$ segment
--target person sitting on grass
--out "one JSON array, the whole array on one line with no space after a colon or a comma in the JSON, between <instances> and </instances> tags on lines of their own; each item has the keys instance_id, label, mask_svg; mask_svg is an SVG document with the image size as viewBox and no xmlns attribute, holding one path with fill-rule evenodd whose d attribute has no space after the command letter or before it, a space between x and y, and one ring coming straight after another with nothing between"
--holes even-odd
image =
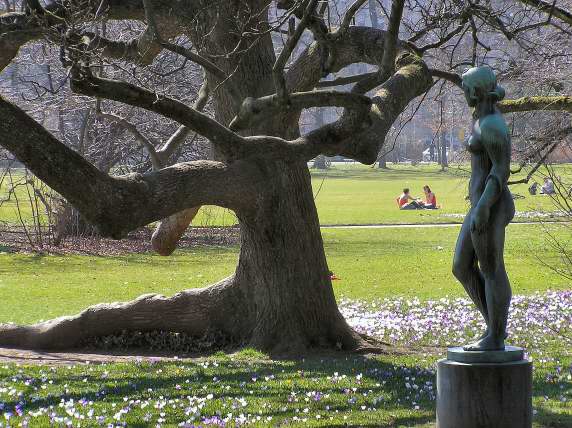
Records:
<instances>
[{"instance_id":1,"label":"person sitting on grass","mask_svg":"<svg viewBox=\"0 0 572 428\"><path fill-rule=\"evenodd\" d=\"M434 193L433 193L428 185L423 186L423 190L425 194L425 202L423 206L423 208L428 209L437 209L436 197Z\"/></svg>"},{"instance_id":2,"label":"person sitting on grass","mask_svg":"<svg viewBox=\"0 0 572 428\"><path fill-rule=\"evenodd\" d=\"M400 210L406 210L423 209L423 203L418 200L410 195L410 191L408 188L404 188L402 193L397 199L398 204Z\"/></svg>"},{"instance_id":3,"label":"person sitting on grass","mask_svg":"<svg viewBox=\"0 0 572 428\"><path fill-rule=\"evenodd\" d=\"M540 190L540 194L550 195L555 194L555 189L553 181L548 177L544 177L544 182Z\"/></svg>"}]
</instances>

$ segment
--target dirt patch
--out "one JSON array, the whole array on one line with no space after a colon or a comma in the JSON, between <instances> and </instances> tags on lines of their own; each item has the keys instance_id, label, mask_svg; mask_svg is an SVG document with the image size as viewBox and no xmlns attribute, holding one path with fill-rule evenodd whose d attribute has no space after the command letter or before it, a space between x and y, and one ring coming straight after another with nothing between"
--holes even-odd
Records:
<instances>
[{"instance_id":1,"label":"dirt patch","mask_svg":"<svg viewBox=\"0 0 572 428\"><path fill-rule=\"evenodd\" d=\"M177 361L194 359L206 356L209 354L184 355L180 357L172 353L146 353L141 351L125 352L120 353L116 351L104 352L98 352L80 349L75 352L56 352L25 350L20 349L0 348L0 364L18 364L29 365L33 364L42 365L52 365L57 366L61 365L84 364L121 363L132 363L138 361L156 362L159 361Z\"/></svg>"},{"instance_id":2,"label":"dirt patch","mask_svg":"<svg viewBox=\"0 0 572 428\"><path fill-rule=\"evenodd\" d=\"M32 245L28 237L22 228L12 227L5 227L0 230L0 252L30 252L62 255L71 254L103 256L110 255L121 255L137 253L147 253L152 252L151 239L152 230L148 228L142 228L129 234L123 239L119 240L97 237L76 237L66 239L58 246L45 242L41 244L36 243ZM202 246L230 246L239 244L239 227L193 227L188 230L179 242L178 248L182 249L189 248L196 248Z\"/></svg>"},{"instance_id":3,"label":"dirt patch","mask_svg":"<svg viewBox=\"0 0 572 428\"><path fill-rule=\"evenodd\" d=\"M143 350L123 351L114 350L108 351L94 351L87 349L79 349L73 352L57 352L26 350L0 347L0 365L5 364L64 366L82 364L126 363L143 362L166 362L191 361L207 357L213 353L202 353L179 355L169 352L147 352ZM446 348L436 347L387 347L382 354L389 355L444 355ZM359 354L349 354L345 352L318 351L303 355L271 355L272 360L298 360L302 358L339 358L345 355L357 356ZM374 357L380 353L363 353L362 358Z\"/></svg>"}]
</instances>

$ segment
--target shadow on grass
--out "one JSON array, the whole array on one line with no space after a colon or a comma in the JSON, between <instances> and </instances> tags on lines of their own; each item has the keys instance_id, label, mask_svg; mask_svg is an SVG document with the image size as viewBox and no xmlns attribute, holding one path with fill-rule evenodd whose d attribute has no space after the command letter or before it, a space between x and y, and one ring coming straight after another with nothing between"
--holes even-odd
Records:
<instances>
[{"instance_id":1,"label":"shadow on grass","mask_svg":"<svg viewBox=\"0 0 572 428\"><path fill-rule=\"evenodd\" d=\"M568 428L572 427L572 409L568 401L568 409L563 409L563 412L557 412L543 405L544 403L541 401L532 407L537 412L533 420L542 427L561 428ZM543 399L547 397L557 401L559 396L566 396L566 391L572 391L572 381L569 380L557 383L545 378L539 378L533 378L533 398Z\"/></svg>"},{"instance_id":2,"label":"shadow on grass","mask_svg":"<svg viewBox=\"0 0 572 428\"><path fill-rule=\"evenodd\" d=\"M125 397L136 400L158 400L160 396L184 401L188 395L205 396L212 392L220 401L234 401L246 397L257 409L249 408L243 411L286 421L299 414L294 409L314 406L313 411L335 417L349 415L348 420L341 423L337 419L326 425L332 427L368 427L431 426L435 418L434 390L430 388L418 390L406 386L410 382L422 386L435 383L435 372L426 368L410 364L411 359L400 361L400 356L367 357L350 354L332 354L312 356L306 359L293 359L267 360L259 353L246 351L238 354L228 355L218 353L201 360L154 361L150 360L102 365L77 365L72 369L65 367L49 373L53 382L47 395L27 402L25 409L31 411L57 405L62 401L90 400L97 404L122 403ZM535 424L544 427L567 428L572 426L572 414L549 403L536 405ZM533 393L536 398L548 396L553 403L572 386L570 381L556 383L549 378L539 375L533 379ZM32 387L40 386L40 376L29 367L25 368L17 376L32 379ZM14 378L14 371L4 371L0 376L0 386L7 386ZM6 409L14 408L23 398L15 397L12 401L4 402ZM375 411L361 412L361 406L376 407ZM290 399L293 390L300 401L292 403ZM129 426L148 426L145 424L129 423ZM380 422L370 421L379 414ZM414 405L419 406L417 415L413 409ZM318 390L321 398L313 398ZM381 358L397 360L386 362ZM77 358L78 364L86 359ZM312 397L308 403L305 397Z\"/></svg>"},{"instance_id":3,"label":"shadow on grass","mask_svg":"<svg viewBox=\"0 0 572 428\"><path fill-rule=\"evenodd\" d=\"M49 377L52 381L48 395L27 400L25 411L34 411L51 406L57 407L62 400L77 402L81 400L93 401L97 405L124 402L124 396L136 400L158 399L162 396L170 399L184 401L188 395L205 396L212 393L223 402L245 398L257 408L248 408L243 411L285 420L302 415L294 410L312 406L314 411L327 416L349 415L348 424L338 426L410 426L434 420L434 406L431 398L414 398L424 415L412 415L411 390L405 387L405 379L413 375L420 383L432 380L433 373L423 368L404 366L371 358L356 356L341 358L314 358L296 361L288 360L275 361L223 356L215 366L204 367L201 362L181 360L177 362L143 362L128 365L124 364L97 366L76 365L73 369L63 367L51 372ZM376 412L383 412L383 420L391 419L391 423L377 423L369 422L376 414L373 410L365 412L360 411L360 406L377 407ZM32 378L32 388L40 385L39 375L20 372L20 376ZM0 377L0 385L13 381L14 373L4 372ZM21 402L22 396L4 403L6 409L12 409ZM293 402L289 398L295 389L299 401ZM381 404L372 404L374 399L383 396ZM339 380L332 381L335 372ZM314 398L315 391L319 391L319 397ZM355 423L364 418L368 419L360 423Z\"/></svg>"},{"instance_id":4,"label":"shadow on grass","mask_svg":"<svg viewBox=\"0 0 572 428\"><path fill-rule=\"evenodd\" d=\"M537 425L541 427L560 428L568 428L572 427L572 413L569 409L567 413L558 413L546 408L537 408L537 413L534 417L534 421Z\"/></svg>"}]
</instances>

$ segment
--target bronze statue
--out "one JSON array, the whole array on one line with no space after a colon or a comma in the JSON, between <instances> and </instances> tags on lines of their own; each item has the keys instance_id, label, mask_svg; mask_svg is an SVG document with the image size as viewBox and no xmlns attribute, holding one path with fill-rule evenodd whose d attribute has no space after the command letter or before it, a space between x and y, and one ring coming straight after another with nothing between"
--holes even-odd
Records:
<instances>
[{"instance_id":1,"label":"bronze statue","mask_svg":"<svg viewBox=\"0 0 572 428\"><path fill-rule=\"evenodd\" d=\"M471 154L471 176L469 188L471 207L464 221L456 245L453 266L453 273L462 284L484 318L487 326L486 331L477 342L464 346L466 351L503 350L505 346L507 319L511 296L511 290L504 263L504 251L505 229L514 216L514 203L507 184L510 173L511 145L509 130L496 104L504 98L505 92L497 83L495 74L488 66L470 68L462 77L462 85L468 105L474 108L472 133L468 143L468 149Z\"/></svg>"}]
</instances>

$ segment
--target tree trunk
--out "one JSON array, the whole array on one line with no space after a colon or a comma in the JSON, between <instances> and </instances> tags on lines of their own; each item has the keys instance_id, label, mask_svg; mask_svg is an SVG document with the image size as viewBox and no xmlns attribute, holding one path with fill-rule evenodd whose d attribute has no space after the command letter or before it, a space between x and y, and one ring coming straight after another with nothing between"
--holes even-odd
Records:
<instances>
[{"instance_id":1,"label":"tree trunk","mask_svg":"<svg viewBox=\"0 0 572 428\"><path fill-rule=\"evenodd\" d=\"M188 228L199 211L200 207L193 207L163 219L157 226L152 236L151 241L154 250L159 254L165 256L171 255L177 247L179 240Z\"/></svg>"},{"instance_id":2,"label":"tree trunk","mask_svg":"<svg viewBox=\"0 0 572 428\"><path fill-rule=\"evenodd\" d=\"M0 345L37 348L67 348L79 345L88 337L117 333L123 330L135 331L165 330L199 336L211 330L219 331L239 342L270 352L299 352L309 348L322 347L349 350L372 349L345 321L337 307L326 261L316 208L314 202L307 162L290 163L253 158L247 162L263 175L260 188L256 187L256 202L248 209L237 210L241 231L241 245L239 261L234 275L208 288L196 290L186 290L171 297L148 295L127 303L94 306L73 317L65 317L31 326L3 326L0 330ZM237 69L234 63L227 64L224 57L217 58L220 67L232 71L232 77L212 95L216 118L222 123L229 123L236 114L238 104L227 89L230 85L242 96L262 96L273 92L272 73L274 54L271 39L268 35L258 40L257 48L246 51ZM276 135L291 138L298 135L298 116L277 115L248 133ZM163 224L165 233L155 236L156 247L166 254L173 249L162 243L161 236L181 233L185 221ZM209 74L209 86L218 87L218 81ZM227 41L229 34L220 34L221 40ZM185 213L179 213L180 220L185 220ZM235 47L230 39L229 51ZM192 217L192 210L186 211Z\"/></svg>"},{"instance_id":3,"label":"tree trunk","mask_svg":"<svg viewBox=\"0 0 572 428\"><path fill-rule=\"evenodd\" d=\"M354 349L364 343L348 326L337 308L323 247L316 208L314 203L309 172L304 162L295 166L276 163L269 167L270 185L262 200L259 212L255 218L243 220L241 224L241 252L236 277L251 307L250 313L256 313L251 339L252 345L262 349L271 349L278 344L278 351L291 351L313 347L332 347Z\"/></svg>"},{"instance_id":4,"label":"tree trunk","mask_svg":"<svg viewBox=\"0 0 572 428\"><path fill-rule=\"evenodd\" d=\"M447 146L445 138L445 130L441 128L440 139L441 154L440 159L441 169L444 170L448 166L447 151ZM442 128L443 126L443 100L440 100L440 122Z\"/></svg>"},{"instance_id":5,"label":"tree trunk","mask_svg":"<svg viewBox=\"0 0 572 428\"><path fill-rule=\"evenodd\" d=\"M447 145L444 136L444 134L442 134L441 139L441 166L443 171L446 167L448 167L447 150Z\"/></svg>"},{"instance_id":6,"label":"tree trunk","mask_svg":"<svg viewBox=\"0 0 572 428\"><path fill-rule=\"evenodd\" d=\"M258 208L247 215L239 214L241 221L241 248L238 266L234 275L208 288L184 291L169 298L157 295L145 295L131 302L96 305L75 316L64 317L30 326L3 325L0 329L0 345L40 349L64 349L79 346L88 338L109 335L126 330L134 332L160 330L186 333L195 336L200 336L210 331L217 331L237 341L265 351L280 353L301 352L310 348L331 348L345 350L373 350L363 338L349 327L339 311L335 299L323 247L316 208L314 203L309 172L305 162L294 165L281 162L259 164L267 176L267 185L260 195Z\"/></svg>"},{"instance_id":7,"label":"tree trunk","mask_svg":"<svg viewBox=\"0 0 572 428\"><path fill-rule=\"evenodd\" d=\"M379 158L378 167L378 168L383 169L388 169L387 164L387 160L386 158L387 156L388 155L384 154Z\"/></svg>"},{"instance_id":8,"label":"tree trunk","mask_svg":"<svg viewBox=\"0 0 572 428\"><path fill-rule=\"evenodd\" d=\"M323 170L328 169L328 163L325 155L322 154L317 156L314 160L313 164L313 168ZM315 129L322 127L324 124L324 112L322 108L318 108L314 115L315 121L314 125Z\"/></svg>"}]
</instances>

